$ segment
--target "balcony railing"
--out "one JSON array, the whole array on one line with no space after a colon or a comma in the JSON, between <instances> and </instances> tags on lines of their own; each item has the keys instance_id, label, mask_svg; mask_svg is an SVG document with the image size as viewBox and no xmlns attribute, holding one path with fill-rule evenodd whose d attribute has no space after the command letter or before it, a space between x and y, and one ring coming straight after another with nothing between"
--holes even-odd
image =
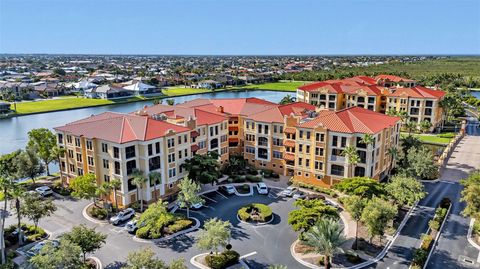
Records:
<instances>
[{"instance_id":1,"label":"balcony railing","mask_svg":"<svg viewBox=\"0 0 480 269\"><path fill-rule=\"evenodd\" d=\"M330 160L336 162L345 162L345 157L337 155L331 155Z\"/></svg>"}]
</instances>

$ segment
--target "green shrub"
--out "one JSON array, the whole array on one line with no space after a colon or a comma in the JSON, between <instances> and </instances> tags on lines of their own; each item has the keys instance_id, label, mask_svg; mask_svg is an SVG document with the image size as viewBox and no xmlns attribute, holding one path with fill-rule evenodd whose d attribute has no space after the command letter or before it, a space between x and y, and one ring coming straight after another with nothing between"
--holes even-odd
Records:
<instances>
[{"instance_id":1,"label":"green shrub","mask_svg":"<svg viewBox=\"0 0 480 269\"><path fill-rule=\"evenodd\" d=\"M348 252L345 254L348 261L354 264L358 264L358 263L362 262L362 260L358 254L352 252Z\"/></svg>"},{"instance_id":2,"label":"green shrub","mask_svg":"<svg viewBox=\"0 0 480 269\"><path fill-rule=\"evenodd\" d=\"M338 197L338 195L334 190L325 188L318 186L313 185L311 184L307 184L302 182L296 181L294 181L293 184L299 187L309 189L318 192L326 194L334 198Z\"/></svg>"},{"instance_id":3,"label":"green shrub","mask_svg":"<svg viewBox=\"0 0 480 269\"><path fill-rule=\"evenodd\" d=\"M179 219L174 222L174 223L167 226L168 231L172 234L188 228L193 224L193 221L189 219Z\"/></svg>"},{"instance_id":4,"label":"green shrub","mask_svg":"<svg viewBox=\"0 0 480 269\"><path fill-rule=\"evenodd\" d=\"M242 221L249 221L250 217L250 215L247 211L248 208L247 207L243 207L239 209L237 213L239 217Z\"/></svg>"},{"instance_id":5,"label":"green shrub","mask_svg":"<svg viewBox=\"0 0 480 269\"><path fill-rule=\"evenodd\" d=\"M140 227L136 232L136 236L139 238L146 239L149 237L149 229L146 227Z\"/></svg>"},{"instance_id":6,"label":"green shrub","mask_svg":"<svg viewBox=\"0 0 480 269\"><path fill-rule=\"evenodd\" d=\"M423 266L426 260L428 255L428 251L427 251L423 249L415 249L413 259L413 263L414 265L418 265Z\"/></svg>"},{"instance_id":7,"label":"green shrub","mask_svg":"<svg viewBox=\"0 0 480 269\"><path fill-rule=\"evenodd\" d=\"M246 178L247 181L252 182L260 182L263 180L260 177L252 175L247 175Z\"/></svg>"},{"instance_id":8,"label":"green shrub","mask_svg":"<svg viewBox=\"0 0 480 269\"><path fill-rule=\"evenodd\" d=\"M430 220L428 224L429 224L430 229L435 230L433 231L438 231L440 227L440 223L435 219L431 219L433 220Z\"/></svg>"},{"instance_id":9,"label":"green shrub","mask_svg":"<svg viewBox=\"0 0 480 269\"><path fill-rule=\"evenodd\" d=\"M264 169L262 170L262 174L265 178L269 178L272 177L273 170L272 172L272 170Z\"/></svg>"},{"instance_id":10,"label":"green shrub","mask_svg":"<svg viewBox=\"0 0 480 269\"><path fill-rule=\"evenodd\" d=\"M259 221L263 222L266 221L270 220L273 214L273 213L270 207L266 205L262 204L254 203L255 204L250 204L241 208L237 211L237 213L240 219L244 221L248 221L251 219L251 215L250 215L253 210L256 210L258 213Z\"/></svg>"},{"instance_id":11,"label":"green shrub","mask_svg":"<svg viewBox=\"0 0 480 269\"><path fill-rule=\"evenodd\" d=\"M250 175L258 175L258 171L255 169L250 169L250 171L249 169L247 173Z\"/></svg>"},{"instance_id":12,"label":"green shrub","mask_svg":"<svg viewBox=\"0 0 480 269\"><path fill-rule=\"evenodd\" d=\"M240 256L238 252L231 250L227 250L223 252L218 254L207 255L205 258L205 261L208 266L213 269L223 269L235 264L238 263L239 259Z\"/></svg>"},{"instance_id":13,"label":"green shrub","mask_svg":"<svg viewBox=\"0 0 480 269\"><path fill-rule=\"evenodd\" d=\"M104 220L107 218L108 214L108 213L107 209L101 208L99 208L95 206L93 206L90 212L92 216L93 217L97 219Z\"/></svg>"},{"instance_id":14,"label":"green shrub","mask_svg":"<svg viewBox=\"0 0 480 269\"><path fill-rule=\"evenodd\" d=\"M422 240L421 249L428 251L429 247L430 247L431 243L433 240L432 236L428 234L425 234L421 236Z\"/></svg>"},{"instance_id":15,"label":"green shrub","mask_svg":"<svg viewBox=\"0 0 480 269\"><path fill-rule=\"evenodd\" d=\"M440 207L436 209L435 214L435 218L438 220L442 221L444 218L447 212L447 208L444 208Z\"/></svg>"}]
</instances>

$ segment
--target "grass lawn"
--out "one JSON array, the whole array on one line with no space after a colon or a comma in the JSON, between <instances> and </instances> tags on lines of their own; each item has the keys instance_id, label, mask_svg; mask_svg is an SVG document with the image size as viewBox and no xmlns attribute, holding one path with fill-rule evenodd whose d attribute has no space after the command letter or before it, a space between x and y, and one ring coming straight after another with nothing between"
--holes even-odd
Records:
<instances>
[{"instance_id":1,"label":"grass lawn","mask_svg":"<svg viewBox=\"0 0 480 269\"><path fill-rule=\"evenodd\" d=\"M281 82L267 83L252 85L247 85L240 88L247 89L270 90L279 91L290 91L295 92L298 87L306 84L310 82L302 82L294 81L292 82Z\"/></svg>"},{"instance_id":2,"label":"grass lawn","mask_svg":"<svg viewBox=\"0 0 480 269\"><path fill-rule=\"evenodd\" d=\"M177 96L192 94L198 94L212 92L211 90L207 89L201 89L189 88L177 87L173 87L175 88L171 88L163 89L162 92L164 94L167 96L172 96L170 97Z\"/></svg>"},{"instance_id":3,"label":"grass lawn","mask_svg":"<svg viewBox=\"0 0 480 269\"><path fill-rule=\"evenodd\" d=\"M21 102L16 105L17 110L17 114L25 114L39 112L43 112L55 110L74 108L89 106L102 105L114 103L113 101L100 99L76 98L66 98L64 99L44 100L40 101L30 102ZM12 103L12 110L14 107Z\"/></svg>"},{"instance_id":4,"label":"grass lawn","mask_svg":"<svg viewBox=\"0 0 480 269\"><path fill-rule=\"evenodd\" d=\"M454 138L456 134L451 132L449 133L444 133L432 135L428 134L414 134L412 135L416 137L422 142L429 143L446 144L450 143L450 141ZM408 136L408 133L403 133L401 134L403 137Z\"/></svg>"}]
</instances>

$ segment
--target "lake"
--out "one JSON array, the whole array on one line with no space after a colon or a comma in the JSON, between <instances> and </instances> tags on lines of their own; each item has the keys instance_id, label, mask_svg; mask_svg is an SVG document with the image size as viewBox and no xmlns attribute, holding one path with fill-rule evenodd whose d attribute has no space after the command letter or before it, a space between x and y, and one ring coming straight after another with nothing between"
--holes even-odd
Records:
<instances>
[{"instance_id":1,"label":"lake","mask_svg":"<svg viewBox=\"0 0 480 269\"><path fill-rule=\"evenodd\" d=\"M480 99L480 91L471 91L471 93L475 98Z\"/></svg>"},{"instance_id":2,"label":"lake","mask_svg":"<svg viewBox=\"0 0 480 269\"><path fill-rule=\"evenodd\" d=\"M28 140L27 134L31 129L42 128L47 128L51 129L55 127L61 126L67 123L107 111L121 112L128 113L141 109L144 105L152 105L153 101L144 101L139 102L78 109L22 116L5 119L0 119L0 154L5 154L25 147ZM294 92L262 91L256 91L215 92L209 93L168 98L174 99L176 104L198 98L242 98L255 97L278 103L282 98L288 94L294 95Z\"/></svg>"}]
</instances>

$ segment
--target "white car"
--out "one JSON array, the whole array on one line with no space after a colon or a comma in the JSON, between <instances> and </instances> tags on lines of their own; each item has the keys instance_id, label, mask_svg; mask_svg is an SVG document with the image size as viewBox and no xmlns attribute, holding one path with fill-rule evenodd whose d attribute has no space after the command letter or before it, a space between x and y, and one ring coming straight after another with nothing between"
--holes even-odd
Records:
<instances>
[{"instance_id":1,"label":"white car","mask_svg":"<svg viewBox=\"0 0 480 269\"><path fill-rule=\"evenodd\" d=\"M50 187L46 186L40 186L42 187L37 187L35 190L36 192L40 194L40 196L45 197L53 194L53 192Z\"/></svg>"},{"instance_id":2,"label":"white car","mask_svg":"<svg viewBox=\"0 0 480 269\"><path fill-rule=\"evenodd\" d=\"M40 252L47 243L51 242L54 247L58 247L59 243L59 241L55 240L44 240L46 241L42 241L36 244L26 252L27 255L31 257L32 257L40 253Z\"/></svg>"},{"instance_id":3,"label":"white car","mask_svg":"<svg viewBox=\"0 0 480 269\"><path fill-rule=\"evenodd\" d=\"M305 199L307 195L305 192L300 191L296 192L293 196L293 199L297 200L298 199Z\"/></svg>"},{"instance_id":4,"label":"white car","mask_svg":"<svg viewBox=\"0 0 480 269\"><path fill-rule=\"evenodd\" d=\"M130 219L131 218L135 215L135 210L131 208L128 208L118 213L117 215L110 218L110 223L113 223L111 224L116 225L120 223Z\"/></svg>"},{"instance_id":5,"label":"white car","mask_svg":"<svg viewBox=\"0 0 480 269\"><path fill-rule=\"evenodd\" d=\"M291 197L299 190L296 187L290 186L289 186L280 193L281 196Z\"/></svg>"},{"instance_id":6,"label":"white car","mask_svg":"<svg viewBox=\"0 0 480 269\"><path fill-rule=\"evenodd\" d=\"M219 191L224 193L228 195L236 194L235 193L235 187L231 185L225 185L218 187L218 189Z\"/></svg>"},{"instance_id":7,"label":"white car","mask_svg":"<svg viewBox=\"0 0 480 269\"><path fill-rule=\"evenodd\" d=\"M134 219L132 220L131 220L126 224L125 228L129 234L134 234L138 229L139 228L143 226L143 223L139 223L138 220L139 219Z\"/></svg>"},{"instance_id":8,"label":"white car","mask_svg":"<svg viewBox=\"0 0 480 269\"><path fill-rule=\"evenodd\" d=\"M256 187L259 194L268 194L269 191L268 188L265 183L261 182L260 182L256 184Z\"/></svg>"},{"instance_id":9,"label":"white car","mask_svg":"<svg viewBox=\"0 0 480 269\"><path fill-rule=\"evenodd\" d=\"M195 203L190 206L190 209L194 209L197 210L203 207L204 203L203 201L201 202ZM178 207L183 208L185 208L180 205L180 202L177 202Z\"/></svg>"}]
</instances>

